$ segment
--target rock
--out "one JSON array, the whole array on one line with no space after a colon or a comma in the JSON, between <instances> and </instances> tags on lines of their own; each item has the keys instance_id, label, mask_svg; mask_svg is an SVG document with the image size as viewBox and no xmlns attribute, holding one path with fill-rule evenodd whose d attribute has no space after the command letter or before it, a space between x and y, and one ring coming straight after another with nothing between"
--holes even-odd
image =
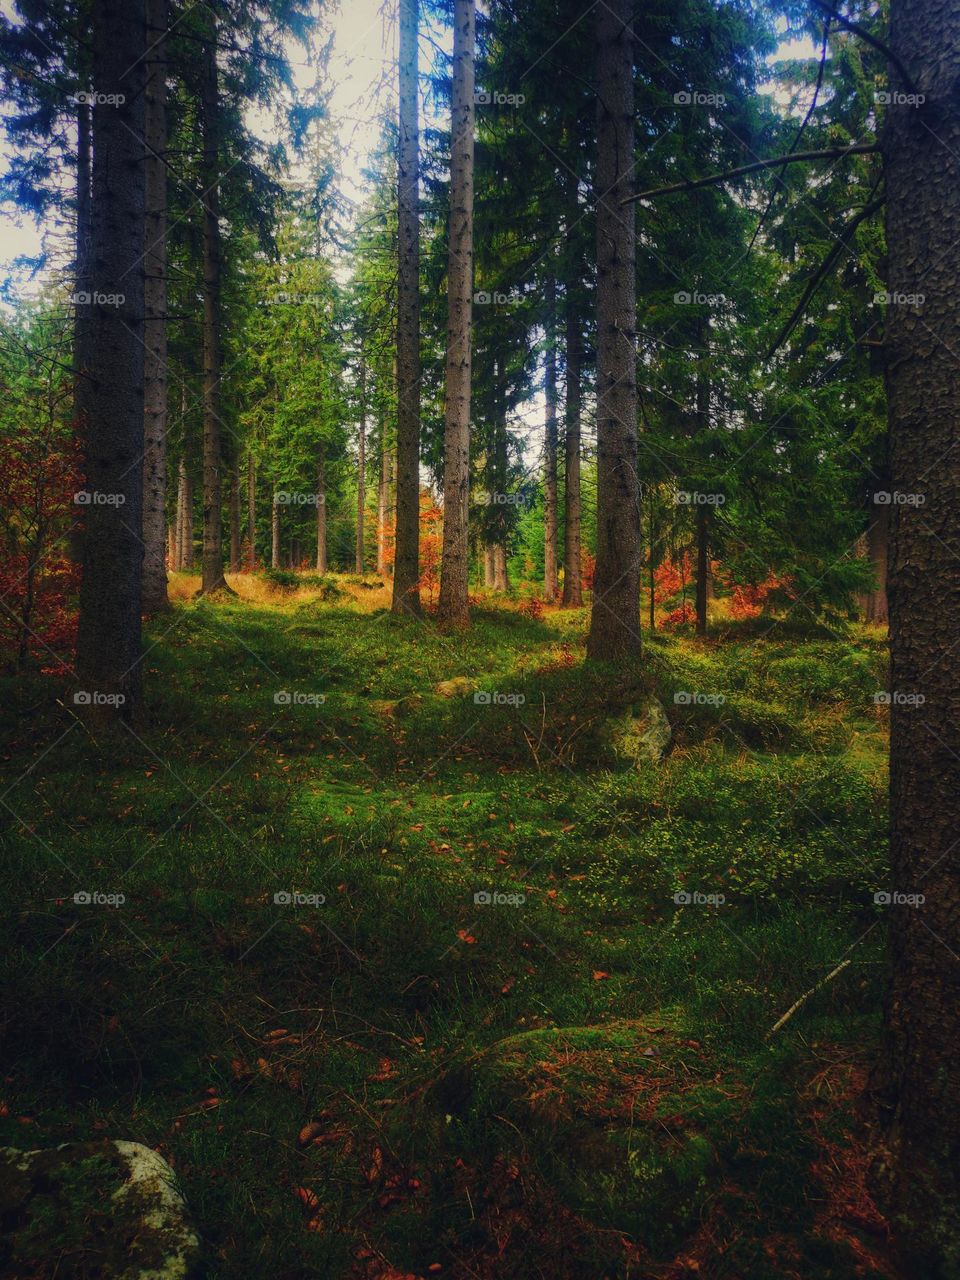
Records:
<instances>
[{"instance_id":1,"label":"rock","mask_svg":"<svg viewBox=\"0 0 960 1280\"><path fill-rule=\"evenodd\" d=\"M4 1236L0 1268L7 1274L28 1274L41 1280L57 1275L62 1260L86 1252L97 1257L98 1275L104 1280L189 1280L197 1274L201 1244L170 1165L156 1152L137 1142L104 1139L96 1141L68 1143L55 1148L29 1151L0 1147L0 1212L13 1226Z\"/></svg>"},{"instance_id":2,"label":"rock","mask_svg":"<svg viewBox=\"0 0 960 1280\"><path fill-rule=\"evenodd\" d=\"M440 695L446 697L466 696L476 691L479 686L476 680L463 676L458 676L438 683L434 691Z\"/></svg>"},{"instance_id":3,"label":"rock","mask_svg":"<svg viewBox=\"0 0 960 1280\"><path fill-rule=\"evenodd\" d=\"M618 759L631 767L637 767L644 761L660 762L671 742L672 730L662 703L655 697L650 699L642 709L633 708L614 722L611 735L611 744Z\"/></svg>"}]
</instances>

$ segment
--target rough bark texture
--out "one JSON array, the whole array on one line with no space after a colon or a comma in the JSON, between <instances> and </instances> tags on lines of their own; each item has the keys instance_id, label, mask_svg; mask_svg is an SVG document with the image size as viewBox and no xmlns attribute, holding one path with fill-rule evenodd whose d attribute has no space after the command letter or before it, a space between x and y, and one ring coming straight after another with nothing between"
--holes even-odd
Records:
<instances>
[{"instance_id":1,"label":"rough bark texture","mask_svg":"<svg viewBox=\"0 0 960 1280\"><path fill-rule=\"evenodd\" d=\"M203 65L201 108L203 141L202 180L204 198L203 219L203 538L201 591L207 593L226 587L223 569L222 540L222 469L220 421L221 335L221 251L219 217L219 151L220 143L217 60L216 55L217 21L215 13L207 8L208 28L202 51Z\"/></svg>"},{"instance_id":2,"label":"rough bark texture","mask_svg":"<svg viewBox=\"0 0 960 1280\"><path fill-rule=\"evenodd\" d=\"M484 584L485 589L492 590L494 585L494 547L492 543L487 542L484 546L484 558L483 562Z\"/></svg>"},{"instance_id":3,"label":"rough bark texture","mask_svg":"<svg viewBox=\"0 0 960 1280\"><path fill-rule=\"evenodd\" d=\"M195 557L194 552L194 484L189 472L185 470L184 475L184 502L181 553L181 567L184 571L192 572L194 568Z\"/></svg>"},{"instance_id":4,"label":"rough bark texture","mask_svg":"<svg viewBox=\"0 0 960 1280\"><path fill-rule=\"evenodd\" d=\"M885 1013L890 1162L880 1172L895 1219L917 1256L910 1274L954 1279L960 1275L960 856L957 834L957 799L960 794L960 685L956 679L960 624L960 458L955 447L960 423L960 176L960 7L948 0L892 0L890 44L927 99L921 108L892 104L888 110L884 146L887 181L886 227L890 294L923 293L923 306L889 305L886 326L886 363L892 492L924 495L924 505L893 504L890 519L889 603L891 658L890 690L897 695L923 694L920 707L894 699L891 709L891 820L892 890L926 896L922 906L889 906L892 977ZM909 92L891 67L892 88Z\"/></svg>"},{"instance_id":5,"label":"rough bark texture","mask_svg":"<svg viewBox=\"0 0 960 1280\"><path fill-rule=\"evenodd\" d=\"M418 0L400 0L398 190L397 446L396 453L396 519L392 612L418 615L421 611L419 584L420 317L419 294L419 123L418 100Z\"/></svg>"},{"instance_id":6,"label":"rough bark texture","mask_svg":"<svg viewBox=\"0 0 960 1280\"><path fill-rule=\"evenodd\" d=\"M596 8L597 157L596 173L597 343L597 550L588 656L598 660L614 660L639 653L640 512L637 467L637 434L635 252L635 206L622 207L622 201L632 194L634 162L634 96L632 63L631 0L607 0Z\"/></svg>"},{"instance_id":7,"label":"rough bark texture","mask_svg":"<svg viewBox=\"0 0 960 1280\"><path fill-rule=\"evenodd\" d=\"M565 320L566 397L565 402L564 578L562 604L566 607L580 607L582 603L581 527L581 492L580 469L582 395L581 381L582 359L580 321L575 302L568 297Z\"/></svg>"},{"instance_id":8,"label":"rough bark texture","mask_svg":"<svg viewBox=\"0 0 960 1280\"><path fill-rule=\"evenodd\" d=\"M232 465L230 471L230 501L229 505L230 521L230 572L239 573L241 565L241 490L239 461L235 461Z\"/></svg>"},{"instance_id":9,"label":"rough bark texture","mask_svg":"<svg viewBox=\"0 0 960 1280\"><path fill-rule=\"evenodd\" d=\"M557 374L555 314L556 283L550 279L547 288L547 319L545 339L544 397L545 401L544 462L544 599L552 603L558 594L558 506L557 465L558 443L557 408Z\"/></svg>"},{"instance_id":10,"label":"rough bark texture","mask_svg":"<svg viewBox=\"0 0 960 1280\"><path fill-rule=\"evenodd\" d=\"M271 568L280 569L280 505L277 499L277 493L274 489L272 508L271 535Z\"/></svg>"},{"instance_id":11,"label":"rough bark texture","mask_svg":"<svg viewBox=\"0 0 960 1280\"><path fill-rule=\"evenodd\" d=\"M498 543L494 548L494 579L493 584L495 592L507 593L510 587L507 558L507 549L504 543Z\"/></svg>"},{"instance_id":12,"label":"rough bark texture","mask_svg":"<svg viewBox=\"0 0 960 1280\"><path fill-rule=\"evenodd\" d=\"M316 528L316 571L321 574L326 574L328 570L327 543L325 460L322 451L318 457L317 466L316 493L317 503Z\"/></svg>"},{"instance_id":13,"label":"rough bark texture","mask_svg":"<svg viewBox=\"0 0 960 1280\"><path fill-rule=\"evenodd\" d=\"M360 413L358 431L357 494L356 523L355 568L356 575L362 575L364 571L366 483L366 371L364 362L361 356L359 376Z\"/></svg>"},{"instance_id":14,"label":"rough bark texture","mask_svg":"<svg viewBox=\"0 0 960 1280\"><path fill-rule=\"evenodd\" d=\"M98 92L123 95L123 103L93 112L93 203L90 280L94 295L123 294L121 306L91 304L86 489L93 497L87 506L76 664L80 692L89 700L78 704L95 720L137 719L141 704L141 599L143 547L140 535L143 491L144 352L143 337L144 278L143 261L145 198L143 155L143 58L146 47L145 0L96 0L93 15L93 81ZM111 703L98 702L105 694L117 699Z\"/></svg>"},{"instance_id":15,"label":"rough bark texture","mask_svg":"<svg viewBox=\"0 0 960 1280\"><path fill-rule=\"evenodd\" d=\"M171 566L173 571L178 572L185 570L185 559L184 548L185 538L184 534L186 514L186 473L185 460L181 457L178 468L177 504L174 531L174 548Z\"/></svg>"},{"instance_id":16,"label":"rough bark texture","mask_svg":"<svg viewBox=\"0 0 960 1280\"><path fill-rule=\"evenodd\" d=\"M383 577L391 572L389 552L390 548L390 538L389 527L393 520L394 510L392 499L392 492L394 480L393 467L394 453L392 449L384 422L381 427L381 446L378 494L377 543L377 573Z\"/></svg>"},{"instance_id":17,"label":"rough bark texture","mask_svg":"<svg viewBox=\"0 0 960 1280\"><path fill-rule=\"evenodd\" d=\"M469 561L468 524L471 381L471 334L473 259L474 95L475 13L474 0L455 0L448 278L448 326L446 356L444 458L444 519L438 621L451 630L465 628L469 622L468 589Z\"/></svg>"},{"instance_id":18,"label":"rough bark texture","mask_svg":"<svg viewBox=\"0 0 960 1280\"><path fill-rule=\"evenodd\" d=\"M248 453L247 472L247 569L252 574L256 568L256 464L252 450Z\"/></svg>"},{"instance_id":19,"label":"rough bark texture","mask_svg":"<svg viewBox=\"0 0 960 1280\"><path fill-rule=\"evenodd\" d=\"M166 153L167 148L165 32L168 22L168 0L147 0L147 19L151 46L146 64L145 119L146 154L144 159L146 188L145 265L144 474L143 539L144 543L143 612L153 614L168 607L165 543L166 514L167 346L167 266L166 233L167 212Z\"/></svg>"}]
</instances>

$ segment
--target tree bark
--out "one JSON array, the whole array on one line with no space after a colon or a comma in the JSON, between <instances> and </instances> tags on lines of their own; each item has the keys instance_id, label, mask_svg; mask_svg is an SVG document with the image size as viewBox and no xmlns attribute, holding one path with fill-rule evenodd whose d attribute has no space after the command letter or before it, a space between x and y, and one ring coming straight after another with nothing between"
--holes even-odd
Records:
<instances>
[{"instance_id":1,"label":"tree bark","mask_svg":"<svg viewBox=\"0 0 960 1280\"><path fill-rule=\"evenodd\" d=\"M273 494L271 529L271 568L280 569L280 505L277 499L277 491L275 488Z\"/></svg>"},{"instance_id":2,"label":"tree bark","mask_svg":"<svg viewBox=\"0 0 960 1280\"><path fill-rule=\"evenodd\" d=\"M200 103L203 145L202 163L203 209L203 539L201 592L207 593L225 589L222 546L222 462L220 428L221 329L221 245L219 221L219 164L220 130L216 41L218 25L215 12L207 7L207 31L202 50L203 67Z\"/></svg>"},{"instance_id":3,"label":"tree bark","mask_svg":"<svg viewBox=\"0 0 960 1280\"><path fill-rule=\"evenodd\" d=\"M239 574L241 566L241 499L240 464L238 459L232 463L230 470L230 500L229 504L230 522L230 572Z\"/></svg>"},{"instance_id":4,"label":"tree bark","mask_svg":"<svg viewBox=\"0 0 960 1280\"><path fill-rule=\"evenodd\" d=\"M192 478L187 470L185 477L184 519L182 533L182 569L187 572L193 572L195 563L194 544L194 487Z\"/></svg>"},{"instance_id":5,"label":"tree bark","mask_svg":"<svg viewBox=\"0 0 960 1280\"><path fill-rule=\"evenodd\" d=\"M556 282L551 278L547 284L547 321L545 327L545 361L544 384L545 410L544 459L544 597L547 602L555 601L558 591L558 514L557 481L558 430L557 421L557 375L555 317Z\"/></svg>"},{"instance_id":6,"label":"tree bark","mask_svg":"<svg viewBox=\"0 0 960 1280\"><path fill-rule=\"evenodd\" d=\"M77 105L76 231L75 291L78 298L90 293L92 194L91 106L84 102ZM90 306L79 303L75 306L73 326L74 376L74 407L75 437L82 457L86 452L89 415L90 372L89 368ZM70 556L74 563L83 564L82 523L74 520L69 540Z\"/></svg>"},{"instance_id":7,"label":"tree bark","mask_svg":"<svg viewBox=\"0 0 960 1280\"><path fill-rule=\"evenodd\" d=\"M146 66L147 83L145 95L145 157L146 207L144 264L145 268L144 473L143 533L144 548L143 611L150 615L168 607L165 549L167 476L166 471L167 391L167 193L165 164L167 147L165 36L168 23L168 0L147 0L147 20L151 45Z\"/></svg>"},{"instance_id":8,"label":"tree bark","mask_svg":"<svg viewBox=\"0 0 960 1280\"><path fill-rule=\"evenodd\" d=\"M564 607L582 607L581 526L581 489L580 466L582 394L581 381L582 357L580 319L575 301L568 292L565 321L565 352L566 374L565 426L564 561L564 579L562 603Z\"/></svg>"},{"instance_id":9,"label":"tree bark","mask_svg":"<svg viewBox=\"0 0 960 1280\"><path fill-rule=\"evenodd\" d=\"M960 521L960 460L955 447L960 418L960 389L955 354L960 348L960 117L956 107L960 67L960 7L939 0L891 0L890 46L918 79L925 106L891 105L887 111L883 145L887 185L886 234L890 294L923 293L923 307L892 304L887 309L885 347L892 493L923 496L923 505L892 504L888 581L891 663L891 825L892 891L926 896L922 905L889 905L892 978L885 1009L885 1053L890 1161L879 1169L893 1218L916 1257L912 1274L954 1280L960 1273L960 843L957 839L957 799L960 794L960 686L956 678L956 646L960 645ZM907 91L891 66L891 89ZM898 700L913 694L926 698L921 706Z\"/></svg>"},{"instance_id":10,"label":"tree bark","mask_svg":"<svg viewBox=\"0 0 960 1280\"><path fill-rule=\"evenodd\" d=\"M471 382L471 337L473 258L474 106L475 0L454 0L454 41L448 271L448 325L446 355L444 459L444 516L438 622L448 629L464 629L469 623L468 587L469 565L468 521Z\"/></svg>"},{"instance_id":11,"label":"tree bark","mask_svg":"<svg viewBox=\"0 0 960 1280\"><path fill-rule=\"evenodd\" d=\"M392 513L391 498L393 453L388 437L385 420L381 427L381 441L380 470L378 492L377 543L377 573L382 576L386 576L390 570L388 565L389 533L388 529Z\"/></svg>"},{"instance_id":12,"label":"tree bark","mask_svg":"<svg viewBox=\"0 0 960 1280\"><path fill-rule=\"evenodd\" d=\"M419 555L420 351L419 259L419 193L418 0L400 0L398 179L398 267L397 380L396 519L392 613L421 615Z\"/></svg>"},{"instance_id":13,"label":"tree bark","mask_svg":"<svg viewBox=\"0 0 960 1280\"><path fill-rule=\"evenodd\" d=\"M865 613L867 622L882 625L888 625L887 572L890 506L877 504L871 508L866 535L866 549L876 580L877 586L866 594Z\"/></svg>"},{"instance_id":14,"label":"tree bark","mask_svg":"<svg viewBox=\"0 0 960 1280\"><path fill-rule=\"evenodd\" d=\"M364 572L365 513L366 493L366 369L364 360L361 354L359 374L360 413L358 431L358 457L357 488L355 565L355 573L361 576Z\"/></svg>"},{"instance_id":15,"label":"tree bark","mask_svg":"<svg viewBox=\"0 0 960 1280\"><path fill-rule=\"evenodd\" d=\"M145 0L96 0L93 13L93 81L99 93L120 95L122 102L93 112L93 188L91 277L92 293L123 295L119 306L91 303L86 488L92 496L87 506L79 612L76 668L84 711L95 721L137 720L141 710L141 624L144 383L144 283L143 254L145 218L143 64L146 47Z\"/></svg>"},{"instance_id":16,"label":"tree bark","mask_svg":"<svg viewBox=\"0 0 960 1280\"><path fill-rule=\"evenodd\" d=\"M174 548L172 563L172 571L179 572L185 568L185 558L184 554L186 507L186 475L185 460L181 457L178 468L177 506L176 510Z\"/></svg>"},{"instance_id":17,"label":"tree bark","mask_svg":"<svg viewBox=\"0 0 960 1280\"><path fill-rule=\"evenodd\" d=\"M328 571L327 542L325 459L321 448L317 463L316 495L317 501L316 530L316 572L325 575Z\"/></svg>"},{"instance_id":18,"label":"tree bark","mask_svg":"<svg viewBox=\"0 0 960 1280\"><path fill-rule=\"evenodd\" d=\"M484 587L488 590L492 590L494 585L494 565L495 561L494 552L494 545L488 541L484 546L484 560L483 564L484 572Z\"/></svg>"},{"instance_id":19,"label":"tree bark","mask_svg":"<svg viewBox=\"0 0 960 1280\"><path fill-rule=\"evenodd\" d=\"M592 659L608 661L636 655L640 650L639 614L640 526L637 445L635 222L633 206L622 208L622 202L633 193L632 173L635 165L632 0L606 0L596 10L597 157L596 171L597 347L597 549L588 655Z\"/></svg>"},{"instance_id":20,"label":"tree bark","mask_svg":"<svg viewBox=\"0 0 960 1280\"><path fill-rule=\"evenodd\" d=\"M494 591L500 593L507 593L510 588L507 559L507 546L502 542L494 545Z\"/></svg>"},{"instance_id":21,"label":"tree bark","mask_svg":"<svg viewBox=\"0 0 960 1280\"><path fill-rule=\"evenodd\" d=\"M256 464L252 449L249 450L247 464L247 562L248 572L253 573L256 568Z\"/></svg>"}]
</instances>

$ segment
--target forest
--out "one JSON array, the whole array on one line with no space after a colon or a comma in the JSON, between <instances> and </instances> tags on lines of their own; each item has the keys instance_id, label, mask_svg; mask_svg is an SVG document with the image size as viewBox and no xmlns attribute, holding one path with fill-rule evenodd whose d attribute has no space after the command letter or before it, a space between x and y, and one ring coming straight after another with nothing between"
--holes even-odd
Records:
<instances>
[{"instance_id":1,"label":"forest","mask_svg":"<svg viewBox=\"0 0 960 1280\"><path fill-rule=\"evenodd\" d=\"M0 0L0 1277L31 1280L960 1280L960 680L960 160L960 4L922 0Z\"/></svg>"}]
</instances>

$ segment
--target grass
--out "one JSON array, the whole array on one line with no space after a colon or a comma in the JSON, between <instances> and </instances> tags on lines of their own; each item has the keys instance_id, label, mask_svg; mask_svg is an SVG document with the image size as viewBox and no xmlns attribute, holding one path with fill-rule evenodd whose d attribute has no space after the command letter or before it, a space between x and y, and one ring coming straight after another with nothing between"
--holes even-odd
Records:
<instances>
[{"instance_id":1,"label":"grass","mask_svg":"<svg viewBox=\"0 0 960 1280\"><path fill-rule=\"evenodd\" d=\"M893 1276L864 1181L864 1140L853 1107L875 1039L882 985L883 921L872 894L885 886L885 725L872 693L884 687L883 643L875 633L781 635L771 619L702 641L656 635L632 672L582 667L586 613L477 607L471 632L454 640L388 613L385 587L344 577L298 586L238 575L236 600L194 601L195 579L174 578L175 609L149 624L146 671L149 723L135 733L93 743L49 679L9 684L2 710L5 1095L0 1142L30 1147L107 1135L147 1142L173 1161L203 1236L210 1277L675 1277ZM673 723L674 747L662 763L627 769L610 749L608 721L656 693ZM766 1042L776 1018L848 953L853 964ZM436 692L453 678L510 701ZM123 905L75 904L76 891L124 895ZM719 907L674 901L682 893L723 896Z\"/></svg>"}]
</instances>

